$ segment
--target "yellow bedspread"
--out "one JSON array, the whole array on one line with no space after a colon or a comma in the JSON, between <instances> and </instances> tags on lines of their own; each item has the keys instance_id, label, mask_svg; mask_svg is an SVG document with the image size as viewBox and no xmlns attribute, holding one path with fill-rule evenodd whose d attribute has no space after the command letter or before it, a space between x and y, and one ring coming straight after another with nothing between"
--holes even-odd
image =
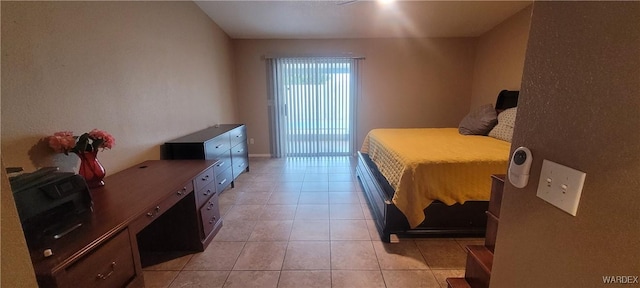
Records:
<instances>
[{"instance_id":1,"label":"yellow bedspread","mask_svg":"<svg viewBox=\"0 0 640 288\"><path fill-rule=\"evenodd\" d=\"M510 147L511 143L486 136L459 135L457 128L425 128L423 129L373 129L366 137L360 152L366 152L395 190L393 201L407 218L411 227L416 227L425 220L423 210L435 200L439 200L448 205L463 203L468 200L489 200L491 185L490 174L505 174L508 166Z\"/></svg>"}]
</instances>

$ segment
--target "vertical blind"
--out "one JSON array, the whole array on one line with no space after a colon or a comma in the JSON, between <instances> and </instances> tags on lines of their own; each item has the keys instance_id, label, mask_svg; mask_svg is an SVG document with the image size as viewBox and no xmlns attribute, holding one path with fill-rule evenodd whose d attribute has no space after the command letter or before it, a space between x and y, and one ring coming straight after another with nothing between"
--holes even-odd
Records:
<instances>
[{"instance_id":1,"label":"vertical blind","mask_svg":"<svg viewBox=\"0 0 640 288\"><path fill-rule=\"evenodd\" d=\"M353 155L355 151L355 120L356 102L359 84L359 70L358 59L352 58L329 57L279 58L267 59L269 90L268 96L271 139L271 152L273 157L294 156L326 156Z\"/></svg>"}]
</instances>

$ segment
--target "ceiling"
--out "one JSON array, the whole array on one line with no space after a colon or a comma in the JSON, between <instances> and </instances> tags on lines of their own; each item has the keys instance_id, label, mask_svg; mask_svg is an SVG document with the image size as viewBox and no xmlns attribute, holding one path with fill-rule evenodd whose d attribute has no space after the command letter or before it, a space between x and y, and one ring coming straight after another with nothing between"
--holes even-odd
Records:
<instances>
[{"instance_id":1,"label":"ceiling","mask_svg":"<svg viewBox=\"0 0 640 288\"><path fill-rule=\"evenodd\" d=\"M384 4L374 1L318 1L309 0L305 1L194 1L200 8L232 38L237 39L329 39L352 38L401 38L424 37L475 37L481 35L509 17L532 3L528 1L400 1Z\"/></svg>"}]
</instances>

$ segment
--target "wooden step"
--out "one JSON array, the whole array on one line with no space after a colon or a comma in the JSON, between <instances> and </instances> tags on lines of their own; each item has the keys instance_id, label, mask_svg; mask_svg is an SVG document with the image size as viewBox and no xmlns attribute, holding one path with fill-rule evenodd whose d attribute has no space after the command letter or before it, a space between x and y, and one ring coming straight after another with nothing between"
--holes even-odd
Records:
<instances>
[{"instance_id":1,"label":"wooden step","mask_svg":"<svg viewBox=\"0 0 640 288\"><path fill-rule=\"evenodd\" d=\"M466 247L468 252L467 257L466 269L465 274L465 278L471 287L476 288L488 288L490 279L493 260L493 254L486 246L480 245L469 245Z\"/></svg>"},{"instance_id":2,"label":"wooden step","mask_svg":"<svg viewBox=\"0 0 640 288\"><path fill-rule=\"evenodd\" d=\"M492 213L488 211L486 212L487 216L487 224L485 240L485 245L493 254L495 251L495 245L497 236L497 232L499 223L499 219Z\"/></svg>"},{"instance_id":3,"label":"wooden step","mask_svg":"<svg viewBox=\"0 0 640 288\"><path fill-rule=\"evenodd\" d=\"M466 282L465 278L447 278L446 281L448 285L446 286L449 288L471 288L471 287L467 281Z\"/></svg>"}]
</instances>

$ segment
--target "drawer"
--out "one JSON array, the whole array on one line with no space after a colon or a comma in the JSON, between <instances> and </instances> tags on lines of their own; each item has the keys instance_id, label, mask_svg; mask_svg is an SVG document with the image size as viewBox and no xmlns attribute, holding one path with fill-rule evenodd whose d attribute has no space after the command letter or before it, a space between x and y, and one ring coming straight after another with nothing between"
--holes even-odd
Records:
<instances>
[{"instance_id":1,"label":"drawer","mask_svg":"<svg viewBox=\"0 0 640 288\"><path fill-rule=\"evenodd\" d=\"M241 126L230 131L229 130L229 135L231 143L231 146L235 146L237 144L241 142L246 142L246 126L243 125Z\"/></svg>"},{"instance_id":2,"label":"drawer","mask_svg":"<svg viewBox=\"0 0 640 288\"><path fill-rule=\"evenodd\" d=\"M178 189L175 190L175 195L177 198L181 198L192 191L194 191L194 186L192 181L186 182L183 186Z\"/></svg>"},{"instance_id":3,"label":"drawer","mask_svg":"<svg viewBox=\"0 0 640 288\"><path fill-rule=\"evenodd\" d=\"M199 191L211 183L213 183L215 178L214 175L214 169L215 168L211 167L195 177L194 181L195 183L195 190L193 191Z\"/></svg>"},{"instance_id":4,"label":"drawer","mask_svg":"<svg viewBox=\"0 0 640 288\"><path fill-rule=\"evenodd\" d=\"M84 257L66 269L66 275L64 283L61 283L60 287L123 287L135 276L135 272L133 254L129 238L129 231L126 229L121 232L98 248L90 254Z\"/></svg>"},{"instance_id":5,"label":"drawer","mask_svg":"<svg viewBox=\"0 0 640 288\"><path fill-rule=\"evenodd\" d=\"M136 234L143 229L173 206L182 199L193 190L193 184L187 182L182 188L178 189L168 197L164 199L160 202L154 207L148 210L142 215L140 216L131 223L130 227Z\"/></svg>"},{"instance_id":6,"label":"drawer","mask_svg":"<svg viewBox=\"0 0 640 288\"><path fill-rule=\"evenodd\" d=\"M197 206L195 207L199 208L214 194L216 193L216 184L213 182L208 185L203 188L203 189L195 191L196 200Z\"/></svg>"},{"instance_id":7,"label":"drawer","mask_svg":"<svg viewBox=\"0 0 640 288\"><path fill-rule=\"evenodd\" d=\"M231 151L229 150L219 155L216 159L220 160L214 165L214 174L217 175L219 174L228 168L232 166L232 164Z\"/></svg>"},{"instance_id":8,"label":"drawer","mask_svg":"<svg viewBox=\"0 0 640 288\"><path fill-rule=\"evenodd\" d=\"M240 158L246 158L248 153L247 149L247 145L245 141L234 146L231 150L231 156L233 160Z\"/></svg>"},{"instance_id":9,"label":"drawer","mask_svg":"<svg viewBox=\"0 0 640 288\"><path fill-rule=\"evenodd\" d=\"M220 154L230 149L231 147L229 139L229 133L225 133L210 140L205 143L205 152L204 150L206 160L210 160L217 159Z\"/></svg>"},{"instance_id":10,"label":"drawer","mask_svg":"<svg viewBox=\"0 0 640 288\"><path fill-rule=\"evenodd\" d=\"M227 187L230 185L233 180L232 177L232 169L231 167L216 176L216 192L220 193L221 192Z\"/></svg>"},{"instance_id":11,"label":"drawer","mask_svg":"<svg viewBox=\"0 0 640 288\"><path fill-rule=\"evenodd\" d=\"M249 167L249 162L245 161L239 161L235 161L239 164L234 166L233 167L233 179L235 179L246 170L248 165ZM244 158L240 160L243 160L247 158Z\"/></svg>"},{"instance_id":12,"label":"drawer","mask_svg":"<svg viewBox=\"0 0 640 288\"><path fill-rule=\"evenodd\" d=\"M504 175L492 175L492 182L490 200L488 210L490 212L497 217L500 217L500 211L503 194L504 186Z\"/></svg>"},{"instance_id":13,"label":"drawer","mask_svg":"<svg viewBox=\"0 0 640 288\"><path fill-rule=\"evenodd\" d=\"M211 233L221 220L219 208L218 203L218 194L216 194L210 198L200 210L201 221L202 225L202 231L201 238L204 239Z\"/></svg>"},{"instance_id":14,"label":"drawer","mask_svg":"<svg viewBox=\"0 0 640 288\"><path fill-rule=\"evenodd\" d=\"M234 179L240 175L248 165L247 146L246 142L241 142L243 143L238 144L231 149L232 156L233 172L233 177Z\"/></svg>"}]
</instances>

